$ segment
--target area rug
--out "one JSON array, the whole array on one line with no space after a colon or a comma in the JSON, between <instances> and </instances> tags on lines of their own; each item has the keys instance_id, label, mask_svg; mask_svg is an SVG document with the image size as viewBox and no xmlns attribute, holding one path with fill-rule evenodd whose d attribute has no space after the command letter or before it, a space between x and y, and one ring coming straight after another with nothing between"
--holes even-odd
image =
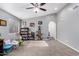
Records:
<instances>
[{"instance_id":1,"label":"area rug","mask_svg":"<svg viewBox=\"0 0 79 59\"><path fill-rule=\"evenodd\" d=\"M28 47L48 47L48 44L44 41L31 41L23 43Z\"/></svg>"}]
</instances>

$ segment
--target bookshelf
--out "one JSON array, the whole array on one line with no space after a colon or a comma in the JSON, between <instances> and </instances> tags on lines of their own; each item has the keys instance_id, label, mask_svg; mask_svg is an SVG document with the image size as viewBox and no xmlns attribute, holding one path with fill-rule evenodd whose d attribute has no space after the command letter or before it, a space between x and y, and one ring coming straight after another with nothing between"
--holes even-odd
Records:
<instances>
[{"instance_id":1,"label":"bookshelf","mask_svg":"<svg viewBox=\"0 0 79 59\"><path fill-rule=\"evenodd\" d=\"M34 40L35 39L34 35L35 36L34 32L32 32L28 29L30 28L21 28L20 31L20 35L22 36L22 40Z\"/></svg>"}]
</instances>

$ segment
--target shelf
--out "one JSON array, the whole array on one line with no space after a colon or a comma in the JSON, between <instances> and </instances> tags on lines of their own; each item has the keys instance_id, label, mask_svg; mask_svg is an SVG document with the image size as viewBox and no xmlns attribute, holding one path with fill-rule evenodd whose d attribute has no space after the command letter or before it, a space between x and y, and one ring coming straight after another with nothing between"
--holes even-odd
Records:
<instances>
[{"instance_id":1,"label":"shelf","mask_svg":"<svg viewBox=\"0 0 79 59\"><path fill-rule=\"evenodd\" d=\"M21 28L20 31L20 35L21 35L23 40L29 40L34 39L34 36L32 31L31 34L29 28Z\"/></svg>"}]
</instances>

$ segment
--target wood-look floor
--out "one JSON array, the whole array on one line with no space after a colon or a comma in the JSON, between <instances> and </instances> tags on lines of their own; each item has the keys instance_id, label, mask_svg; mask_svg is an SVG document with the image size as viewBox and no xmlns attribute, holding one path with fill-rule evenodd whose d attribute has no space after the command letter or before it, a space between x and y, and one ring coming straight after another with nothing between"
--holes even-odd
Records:
<instances>
[{"instance_id":1,"label":"wood-look floor","mask_svg":"<svg viewBox=\"0 0 79 59\"><path fill-rule=\"evenodd\" d=\"M40 41L25 41L23 46L21 46L15 50L14 50L10 53L5 56L79 56L79 53L68 47L55 40L50 40L48 41L42 41L44 42ZM41 42L45 44L43 44L39 43ZM41 44L39 47L38 44ZM37 44L37 45L36 46L36 44ZM46 44L47 44L47 45L46 46ZM32 45L32 46L31 47L31 45Z\"/></svg>"}]
</instances>

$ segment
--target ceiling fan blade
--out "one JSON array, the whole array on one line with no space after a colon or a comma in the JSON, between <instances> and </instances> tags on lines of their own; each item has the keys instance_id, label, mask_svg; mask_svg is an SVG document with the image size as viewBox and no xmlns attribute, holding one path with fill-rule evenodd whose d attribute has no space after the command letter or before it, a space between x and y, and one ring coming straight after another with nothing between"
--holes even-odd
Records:
<instances>
[{"instance_id":1,"label":"ceiling fan blade","mask_svg":"<svg viewBox=\"0 0 79 59\"><path fill-rule=\"evenodd\" d=\"M29 8L25 8L28 9L33 9L35 7L27 7Z\"/></svg>"},{"instance_id":2,"label":"ceiling fan blade","mask_svg":"<svg viewBox=\"0 0 79 59\"><path fill-rule=\"evenodd\" d=\"M46 9L42 8L40 8L40 10L47 11Z\"/></svg>"},{"instance_id":3,"label":"ceiling fan blade","mask_svg":"<svg viewBox=\"0 0 79 59\"><path fill-rule=\"evenodd\" d=\"M32 4L34 6L36 5L33 3L29 3Z\"/></svg>"},{"instance_id":4,"label":"ceiling fan blade","mask_svg":"<svg viewBox=\"0 0 79 59\"><path fill-rule=\"evenodd\" d=\"M42 6L46 4L47 3L41 3L40 6Z\"/></svg>"}]
</instances>

